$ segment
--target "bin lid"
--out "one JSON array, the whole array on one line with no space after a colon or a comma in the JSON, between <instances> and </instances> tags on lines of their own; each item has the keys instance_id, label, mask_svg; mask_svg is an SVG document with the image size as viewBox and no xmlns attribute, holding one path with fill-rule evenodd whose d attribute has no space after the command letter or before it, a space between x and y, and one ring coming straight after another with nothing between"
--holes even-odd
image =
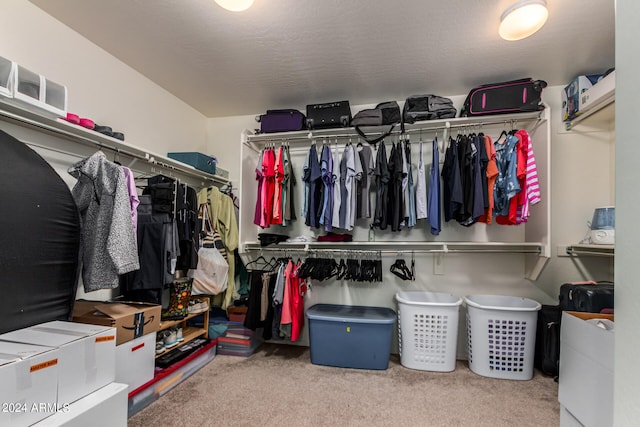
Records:
<instances>
[{"instance_id":1,"label":"bin lid","mask_svg":"<svg viewBox=\"0 0 640 427\"><path fill-rule=\"evenodd\" d=\"M401 291L396 293L396 300L400 303L411 305L430 306L456 306L462 304L462 299L459 297L452 294L421 291Z\"/></svg>"},{"instance_id":2,"label":"bin lid","mask_svg":"<svg viewBox=\"0 0 640 427\"><path fill-rule=\"evenodd\" d=\"M386 324L393 324L397 317L395 311L389 308L383 307L352 306L328 304L316 304L308 309L306 315L310 320L326 320L338 322L349 322Z\"/></svg>"},{"instance_id":3,"label":"bin lid","mask_svg":"<svg viewBox=\"0 0 640 427\"><path fill-rule=\"evenodd\" d=\"M464 298L466 304L477 308L489 310L523 311L535 311L540 310L541 304L534 300L522 297L498 295L468 295Z\"/></svg>"}]
</instances>

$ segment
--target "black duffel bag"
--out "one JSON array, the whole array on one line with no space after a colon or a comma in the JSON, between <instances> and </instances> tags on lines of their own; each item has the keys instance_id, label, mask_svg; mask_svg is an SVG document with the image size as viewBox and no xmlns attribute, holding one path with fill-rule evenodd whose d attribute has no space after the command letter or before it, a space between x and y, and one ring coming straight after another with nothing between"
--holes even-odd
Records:
<instances>
[{"instance_id":1,"label":"black duffel bag","mask_svg":"<svg viewBox=\"0 0 640 427\"><path fill-rule=\"evenodd\" d=\"M362 110L355 115L351 122L358 134L371 144L375 144L391 134L396 124L401 122L400 108L396 101L389 101L378 104L375 108ZM363 126L381 126L383 125L391 125L388 131L384 132L379 137L369 137L359 128Z\"/></svg>"}]
</instances>

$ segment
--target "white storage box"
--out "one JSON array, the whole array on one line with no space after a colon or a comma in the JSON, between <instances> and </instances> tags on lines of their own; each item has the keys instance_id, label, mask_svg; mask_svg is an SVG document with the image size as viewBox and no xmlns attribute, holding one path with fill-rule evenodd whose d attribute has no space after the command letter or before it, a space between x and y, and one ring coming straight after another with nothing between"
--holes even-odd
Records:
<instances>
[{"instance_id":1,"label":"white storage box","mask_svg":"<svg viewBox=\"0 0 640 427\"><path fill-rule=\"evenodd\" d=\"M613 316L593 313L573 312L564 311L562 315L561 328L558 397L559 402L582 424L589 427L605 427L613 425L613 396L614 330L604 329L597 324L601 320L606 327L608 322L612 322Z\"/></svg>"},{"instance_id":2,"label":"white storage box","mask_svg":"<svg viewBox=\"0 0 640 427\"><path fill-rule=\"evenodd\" d=\"M11 98L13 97L13 92L14 76L16 63L0 56L0 95Z\"/></svg>"},{"instance_id":3,"label":"white storage box","mask_svg":"<svg viewBox=\"0 0 640 427\"><path fill-rule=\"evenodd\" d=\"M615 96L615 70L610 73L601 79L595 84L582 92L580 99L580 105L579 112L582 113L586 112L592 109L596 109L608 102Z\"/></svg>"},{"instance_id":4,"label":"white storage box","mask_svg":"<svg viewBox=\"0 0 640 427\"><path fill-rule=\"evenodd\" d=\"M58 350L54 348L12 342L0 341L0 406L0 425L16 427L29 426L55 413L58 408L57 402L58 362Z\"/></svg>"},{"instance_id":5,"label":"white storage box","mask_svg":"<svg viewBox=\"0 0 640 427\"><path fill-rule=\"evenodd\" d=\"M14 66L13 81L13 97L15 100L32 107L36 107L40 113L47 113L55 117L66 117L67 109L67 90L65 86L50 80L41 75L30 70L20 65Z\"/></svg>"},{"instance_id":6,"label":"white storage box","mask_svg":"<svg viewBox=\"0 0 640 427\"><path fill-rule=\"evenodd\" d=\"M155 351L156 333L154 332L116 346L116 370L115 381L121 383L128 384L128 394L154 378L155 362Z\"/></svg>"},{"instance_id":7,"label":"white storage box","mask_svg":"<svg viewBox=\"0 0 640 427\"><path fill-rule=\"evenodd\" d=\"M540 303L530 299L519 297L495 295L469 295L464 298L467 306L467 326L469 366L474 373L484 376L503 379L522 380L532 379L536 335L537 317L537 312L541 307Z\"/></svg>"},{"instance_id":8,"label":"white storage box","mask_svg":"<svg viewBox=\"0 0 640 427\"><path fill-rule=\"evenodd\" d=\"M577 420L563 405L560 405L560 427L584 427L584 425Z\"/></svg>"},{"instance_id":9,"label":"white storage box","mask_svg":"<svg viewBox=\"0 0 640 427\"><path fill-rule=\"evenodd\" d=\"M408 368L422 370L449 372L455 370L457 343L459 309L462 299L451 294L414 291L412 292L397 292L396 297L398 308L399 346L402 365Z\"/></svg>"},{"instance_id":10,"label":"white storage box","mask_svg":"<svg viewBox=\"0 0 640 427\"><path fill-rule=\"evenodd\" d=\"M0 340L52 347L59 349L58 358L59 373L58 386L58 404L69 404L114 381L115 377L115 328L94 325L86 325L67 322L54 321L10 332L0 336Z\"/></svg>"},{"instance_id":11,"label":"white storage box","mask_svg":"<svg viewBox=\"0 0 640 427\"><path fill-rule=\"evenodd\" d=\"M127 427L127 388L126 384L112 383L75 402L36 424L34 427L85 427L89 426L94 427Z\"/></svg>"}]
</instances>

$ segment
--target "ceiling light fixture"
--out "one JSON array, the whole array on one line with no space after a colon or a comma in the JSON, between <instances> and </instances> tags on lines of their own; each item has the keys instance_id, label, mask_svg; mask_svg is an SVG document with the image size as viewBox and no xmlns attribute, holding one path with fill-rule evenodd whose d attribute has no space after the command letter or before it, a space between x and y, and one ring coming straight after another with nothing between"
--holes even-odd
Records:
<instances>
[{"instance_id":1,"label":"ceiling light fixture","mask_svg":"<svg viewBox=\"0 0 640 427\"><path fill-rule=\"evenodd\" d=\"M253 4L254 0L215 0L216 3L225 9L235 12L239 12L247 10Z\"/></svg>"},{"instance_id":2,"label":"ceiling light fixture","mask_svg":"<svg viewBox=\"0 0 640 427\"><path fill-rule=\"evenodd\" d=\"M545 23L548 17L548 13L545 0L520 0L505 10L500 19L499 34L503 39L511 41L523 39L537 32Z\"/></svg>"}]
</instances>

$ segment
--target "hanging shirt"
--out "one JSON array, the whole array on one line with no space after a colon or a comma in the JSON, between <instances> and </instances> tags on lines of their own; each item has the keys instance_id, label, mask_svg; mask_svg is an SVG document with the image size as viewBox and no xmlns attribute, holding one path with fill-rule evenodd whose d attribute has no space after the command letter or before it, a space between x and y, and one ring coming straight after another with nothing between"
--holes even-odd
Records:
<instances>
[{"instance_id":1,"label":"hanging shirt","mask_svg":"<svg viewBox=\"0 0 640 427\"><path fill-rule=\"evenodd\" d=\"M127 167L121 166L122 171L124 172L126 181L129 198L131 213L132 224L134 233L134 237L137 242L137 208L139 204L139 198L137 193L137 189L135 183L135 179L133 174L131 170Z\"/></svg>"},{"instance_id":2,"label":"hanging shirt","mask_svg":"<svg viewBox=\"0 0 640 427\"><path fill-rule=\"evenodd\" d=\"M361 196L358 207L358 214L357 218L371 218L371 211L370 192L375 166L371 148L369 145L361 145L359 152L363 173L360 181L361 189Z\"/></svg>"},{"instance_id":3,"label":"hanging shirt","mask_svg":"<svg viewBox=\"0 0 640 427\"><path fill-rule=\"evenodd\" d=\"M351 209L352 205L351 201L352 193L352 184L355 174L355 163L353 146L349 144L345 147L340 164L341 174L341 198L340 217L339 228L350 230L354 227L350 226Z\"/></svg>"},{"instance_id":4,"label":"hanging shirt","mask_svg":"<svg viewBox=\"0 0 640 427\"><path fill-rule=\"evenodd\" d=\"M274 169L274 183L273 204L273 208L271 224L276 224L281 225L283 219L282 202L284 175L284 170L283 147L281 146L276 150Z\"/></svg>"},{"instance_id":5,"label":"hanging shirt","mask_svg":"<svg viewBox=\"0 0 640 427\"><path fill-rule=\"evenodd\" d=\"M399 141L397 148L400 152L402 163L402 197L403 201L402 212L401 225L408 225L409 213L409 203L410 205L409 197L408 174L409 169L407 160L406 155L406 151L405 147L406 143L403 141Z\"/></svg>"},{"instance_id":6,"label":"hanging shirt","mask_svg":"<svg viewBox=\"0 0 640 427\"><path fill-rule=\"evenodd\" d=\"M340 222L341 198L342 193L341 190L341 166L339 150L337 144L333 152L333 197L334 195L332 218L332 227L339 227Z\"/></svg>"},{"instance_id":7,"label":"hanging shirt","mask_svg":"<svg viewBox=\"0 0 640 427\"><path fill-rule=\"evenodd\" d=\"M525 222L527 221L530 214L529 206L541 202L541 195L537 171L537 167L533 150L533 146L530 137L526 131L521 131L523 134L523 141L526 141L527 149L526 185L526 199L518 216L518 223Z\"/></svg>"},{"instance_id":8,"label":"hanging shirt","mask_svg":"<svg viewBox=\"0 0 640 427\"><path fill-rule=\"evenodd\" d=\"M264 179L262 195L263 211L262 210L261 226L264 228L268 227L272 222L273 208L273 196L275 188L275 153L273 149L268 149L265 153L263 161L263 171Z\"/></svg>"},{"instance_id":9,"label":"hanging shirt","mask_svg":"<svg viewBox=\"0 0 640 427\"><path fill-rule=\"evenodd\" d=\"M507 216L509 213L509 205L511 198L516 196L520 189L517 177L517 145L519 141L517 137L513 135L508 135L504 143L498 142L494 144L496 151L496 161L499 173L494 188L494 216Z\"/></svg>"},{"instance_id":10,"label":"hanging shirt","mask_svg":"<svg viewBox=\"0 0 640 427\"><path fill-rule=\"evenodd\" d=\"M349 220L349 226L348 230L352 230L355 225L356 214L357 208L357 201L358 197L362 197L361 195L362 188L361 190L360 182L362 178L363 171L360 156L355 147L351 144L351 149L353 157L354 169L354 174L352 182L351 200L351 204ZM361 194L358 196L358 192Z\"/></svg>"},{"instance_id":11,"label":"hanging shirt","mask_svg":"<svg viewBox=\"0 0 640 427\"><path fill-rule=\"evenodd\" d=\"M386 148L383 140L378 144L374 174L376 182L376 203L373 226L383 230L387 229L388 224L388 189L390 178L386 153Z\"/></svg>"},{"instance_id":12,"label":"hanging shirt","mask_svg":"<svg viewBox=\"0 0 640 427\"><path fill-rule=\"evenodd\" d=\"M496 163L496 153L495 148L491 139L488 135L484 135L485 146L485 150L488 156L488 160L486 169L487 185L488 205L483 216L480 217L478 221L489 224L492 223L494 204L494 188L496 179L498 175L498 169Z\"/></svg>"},{"instance_id":13,"label":"hanging shirt","mask_svg":"<svg viewBox=\"0 0 640 427\"><path fill-rule=\"evenodd\" d=\"M392 144L392 148L389 159L389 170L391 178L389 196L390 222L392 231L400 231L403 218L403 212L404 208L402 186L404 176L402 158L403 157L402 153L403 151L400 143L396 144Z\"/></svg>"},{"instance_id":14,"label":"hanging shirt","mask_svg":"<svg viewBox=\"0 0 640 427\"><path fill-rule=\"evenodd\" d=\"M293 172L290 150L289 146L287 144L285 152L285 176L289 178L285 178L286 184L286 194L287 202L284 209L285 213L285 221L292 221L297 219L295 211L294 194L295 194L294 189L297 183L295 175Z\"/></svg>"},{"instance_id":15,"label":"hanging shirt","mask_svg":"<svg viewBox=\"0 0 640 427\"><path fill-rule=\"evenodd\" d=\"M413 227L416 223L416 204L414 187L413 172L412 174L411 144L408 138L405 142L405 151L407 163L408 183L409 214L407 223L408 227Z\"/></svg>"},{"instance_id":16,"label":"hanging shirt","mask_svg":"<svg viewBox=\"0 0 640 427\"><path fill-rule=\"evenodd\" d=\"M445 153L445 158L441 174L444 186L443 193L443 203L444 217L447 222L457 217L463 205L463 198L460 174L460 167L458 159L458 152L457 143L454 139L450 137L448 146Z\"/></svg>"},{"instance_id":17,"label":"hanging shirt","mask_svg":"<svg viewBox=\"0 0 640 427\"><path fill-rule=\"evenodd\" d=\"M304 165L302 171L302 181L304 182L303 191L303 196L301 208L301 217L306 219L309 206L309 199L310 177L311 172L310 165L310 159L311 149L307 153Z\"/></svg>"},{"instance_id":18,"label":"hanging shirt","mask_svg":"<svg viewBox=\"0 0 640 427\"><path fill-rule=\"evenodd\" d=\"M290 220L289 198L288 195L289 190L290 168L290 164L288 156L288 152L285 146L283 146L282 156L283 162L283 170L284 172L282 186L281 204L282 206L281 225L286 226Z\"/></svg>"},{"instance_id":19,"label":"hanging shirt","mask_svg":"<svg viewBox=\"0 0 640 427\"><path fill-rule=\"evenodd\" d=\"M262 217L262 211L263 207L262 202L262 188L264 181L264 176L262 172L262 166L264 158L264 154L265 150L263 149L260 154L260 156L255 170L256 176L256 181L258 182L256 202L255 208L254 219L254 224L260 226L264 228L261 221Z\"/></svg>"},{"instance_id":20,"label":"hanging shirt","mask_svg":"<svg viewBox=\"0 0 640 427\"><path fill-rule=\"evenodd\" d=\"M417 172L417 180L415 192L416 215L416 219L426 219L428 210L427 205L427 196L426 177L423 156L423 142L420 140L419 147L419 164Z\"/></svg>"},{"instance_id":21,"label":"hanging shirt","mask_svg":"<svg viewBox=\"0 0 640 427\"><path fill-rule=\"evenodd\" d=\"M315 143L310 147L310 161L309 165L310 169L309 182L309 207L305 224L316 229L320 226L319 220L322 212L323 194L323 189L322 176Z\"/></svg>"},{"instance_id":22,"label":"hanging shirt","mask_svg":"<svg viewBox=\"0 0 640 427\"><path fill-rule=\"evenodd\" d=\"M333 201L333 160L330 146L323 144L323 148L321 154L321 163L320 163L323 186L324 186L323 196L323 207L320 219L320 224L324 225L327 232L332 231Z\"/></svg>"},{"instance_id":23,"label":"hanging shirt","mask_svg":"<svg viewBox=\"0 0 640 427\"><path fill-rule=\"evenodd\" d=\"M430 177L428 199L428 219L430 226L432 235L439 235L441 230L441 217L440 194L440 182L439 159L439 151L437 138L434 138L432 145L432 163Z\"/></svg>"}]
</instances>

